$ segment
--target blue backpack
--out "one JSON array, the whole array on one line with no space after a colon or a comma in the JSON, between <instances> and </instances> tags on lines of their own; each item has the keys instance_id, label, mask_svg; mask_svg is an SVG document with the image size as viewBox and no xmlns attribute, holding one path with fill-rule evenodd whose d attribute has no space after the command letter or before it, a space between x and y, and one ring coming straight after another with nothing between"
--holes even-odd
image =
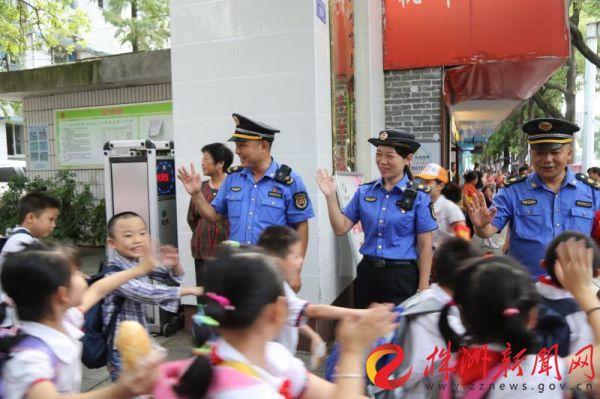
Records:
<instances>
[{"instance_id":1,"label":"blue backpack","mask_svg":"<svg viewBox=\"0 0 600 399\"><path fill-rule=\"evenodd\" d=\"M81 339L83 344L82 353L82 362L87 368L94 369L104 367L107 363L107 356L112 347L117 318L125 299L122 297L118 296L115 303L115 307L107 326L103 326L103 316L102 307L104 300L101 300L85 313L83 330L85 334ZM88 286L103 278L110 273L121 271L122 269L113 264L106 266L101 266L99 272L88 279Z\"/></svg>"},{"instance_id":2,"label":"blue backpack","mask_svg":"<svg viewBox=\"0 0 600 399\"><path fill-rule=\"evenodd\" d=\"M0 377L2 376L2 371L6 362L7 362L12 354L20 351L31 350L36 350L45 353L50 359L54 375L50 382L57 384L58 376L59 359L49 346L42 340L36 337L24 333L20 330L10 329L4 329L0 334L0 336L6 337L12 335L17 342L16 345L11 348L9 355L0 355ZM0 378L0 398L1 399L5 397L4 379Z\"/></svg>"},{"instance_id":3,"label":"blue backpack","mask_svg":"<svg viewBox=\"0 0 600 399\"><path fill-rule=\"evenodd\" d=\"M553 300L542 297L538 309L538 320L536 328L536 334L543 348L550 348L553 344L558 344L558 356L565 357L570 354L570 338L571 332L566 317L581 310L573 298L568 298Z\"/></svg>"}]
</instances>

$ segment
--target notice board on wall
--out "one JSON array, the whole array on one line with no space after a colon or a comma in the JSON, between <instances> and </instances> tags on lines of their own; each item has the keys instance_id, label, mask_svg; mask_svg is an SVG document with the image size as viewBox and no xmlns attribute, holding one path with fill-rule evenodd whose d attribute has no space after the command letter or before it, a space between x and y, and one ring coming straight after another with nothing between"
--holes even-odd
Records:
<instances>
[{"instance_id":1,"label":"notice board on wall","mask_svg":"<svg viewBox=\"0 0 600 399\"><path fill-rule=\"evenodd\" d=\"M363 182L363 174L354 172L336 172L335 177L337 185L337 194L340 207L342 209L349 203L357 189ZM362 260L362 255L359 251L364 242L364 233L360 222L358 221L348 233L347 235L350 241L350 245L352 249L352 254L355 266Z\"/></svg>"},{"instance_id":2,"label":"notice board on wall","mask_svg":"<svg viewBox=\"0 0 600 399\"><path fill-rule=\"evenodd\" d=\"M126 140L149 139L157 141L171 140L173 136L172 103L168 101L147 103L119 105L100 107L67 109L55 110L54 115L57 159L59 168L102 168L104 159L103 152L103 147L106 142L112 140Z\"/></svg>"}]
</instances>

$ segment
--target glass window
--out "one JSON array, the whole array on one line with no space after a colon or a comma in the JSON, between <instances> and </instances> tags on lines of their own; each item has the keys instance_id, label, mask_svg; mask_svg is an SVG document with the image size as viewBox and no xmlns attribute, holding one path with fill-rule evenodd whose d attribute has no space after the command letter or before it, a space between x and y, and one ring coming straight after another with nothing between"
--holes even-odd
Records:
<instances>
[{"instance_id":1,"label":"glass window","mask_svg":"<svg viewBox=\"0 0 600 399\"><path fill-rule=\"evenodd\" d=\"M9 123L8 123L4 126L6 126L6 132L7 150L7 154L10 155L15 155L14 150L14 146L13 125Z\"/></svg>"},{"instance_id":2,"label":"glass window","mask_svg":"<svg viewBox=\"0 0 600 399\"><path fill-rule=\"evenodd\" d=\"M23 126L21 125L14 125L13 132L14 132L15 154L13 155L22 155L24 154L23 147L24 142L23 137Z\"/></svg>"},{"instance_id":3,"label":"glass window","mask_svg":"<svg viewBox=\"0 0 600 399\"><path fill-rule=\"evenodd\" d=\"M24 155L24 139L23 135L24 129L22 125L16 124L7 123L6 126L7 155L12 156L20 156Z\"/></svg>"}]
</instances>

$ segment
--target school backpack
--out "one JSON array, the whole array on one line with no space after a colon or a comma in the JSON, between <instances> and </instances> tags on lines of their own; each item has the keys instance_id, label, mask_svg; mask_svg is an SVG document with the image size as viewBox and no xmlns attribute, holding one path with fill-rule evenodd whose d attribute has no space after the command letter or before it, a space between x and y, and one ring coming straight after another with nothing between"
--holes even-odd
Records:
<instances>
[{"instance_id":1,"label":"school backpack","mask_svg":"<svg viewBox=\"0 0 600 399\"><path fill-rule=\"evenodd\" d=\"M104 300L103 298L85 313L83 329L84 335L81 339L83 345L82 352L82 362L88 368L94 369L104 367L107 363L107 356L112 347L117 318L124 301L123 297L117 295L114 310L107 325L103 326L103 316L102 307ZM105 266L101 264L100 271L88 279L88 286L103 278L110 273L123 270L113 263Z\"/></svg>"},{"instance_id":2,"label":"school backpack","mask_svg":"<svg viewBox=\"0 0 600 399\"><path fill-rule=\"evenodd\" d=\"M409 344L408 335L410 324L417 318L424 315L439 312L441 311L445 304L438 301L433 298L421 302L417 302L419 294L408 299L401 304L397 306L395 310L401 317L397 320L398 326L396 330L387 336L377 340L373 346L373 348L385 343L391 343L402 347L404 352L404 359L411 358L412 349ZM336 344L328 358L325 367L325 378L332 382L339 356L339 345ZM377 399L389 399L399 397L398 392L382 389L372 385L370 381L367 381L367 393L371 396ZM404 368L396 370L390 378L397 378L403 373ZM378 364L382 367L391 357L384 355Z\"/></svg>"},{"instance_id":3,"label":"school backpack","mask_svg":"<svg viewBox=\"0 0 600 399\"><path fill-rule=\"evenodd\" d=\"M406 368L410 366L406 362L412 358L413 349L409 335L411 323L418 318L425 315L435 313L440 313L445 304L433 298L420 302L415 301L419 296L415 296L408 299L399 306L403 308L402 317L398 322L398 326L394 332L388 337L388 342L401 347L404 353L404 360L402 366L396 369L389 378L392 379L400 378L406 372ZM378 399L389 399L403 397L409 395L401 386L395 390L385 390L369 383L367 390L369 394ZM382 361L385 362L385 357Z\"/></svg>"},{"instance_id":4,"label":"school backpack","mask_svg":"<svg viewBox=\"0 0 600 399\"><path fill-rule=\"evenodd\" d=\"M538 309L538 320L536 328L536 334L542 347L549 348L554 344L558 344L558 356L565 357L570 354L570 340L571 332L566 317L581 310L573 298L566 298L555 300L542 297Z\"/></svg>"},{"instance_id":5,"label":"school backpack","mask_svg":"<svg viewBox=\"0 0 600 399\"><path fill-rule=\"evenodd\" d=\"M28 235L32 237L31 233L27 230L23 228L17 228L11 232L11 234L5 237L1 237L0 240L0 252L1 252L8 240L13 236L17 234L24 234Z\"/></svg>"},{"instance_id":6,"label":"school backpack","mask_svg":"<svg viewBox=\"0 0 600 399\"><path fill-rule=\"evenodd\" d=\"M16 328L12 328L10 329L2 329L0 332L0 337L3 338L10 336L14 337L17 341L16 345L11 348L9 355L0 355L0 399L5 398L5 389L4 378L2 378L2 374L5 363L9 360L11 355L18 352L28 350L36 350L44 353L49 357L54 374L53 378L51 380L52 383L56 384L58 380L59 368L59 359L50 347L42 340L36 337L27 334Z\"/></svg>"}]
</instances>

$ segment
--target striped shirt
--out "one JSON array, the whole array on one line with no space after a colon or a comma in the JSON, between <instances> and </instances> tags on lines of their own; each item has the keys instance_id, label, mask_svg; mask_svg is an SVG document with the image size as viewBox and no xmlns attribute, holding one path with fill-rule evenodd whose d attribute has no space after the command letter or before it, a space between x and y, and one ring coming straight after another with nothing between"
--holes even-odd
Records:
<instances>
[{"instance_id":1,"label":"striped shirt","mask_svg":"<svg viewBox=\"0 0 600 399\"><path fill-rule=\"evenodd\" d=\"M146 311L146 305L157 305L169 312L177 312L179 305L179 286L169 286L165 284L180 284L183 276L175 276L169 266L158 266L151 274L130 280L112 293L105 297L102 306L104 326L108 325L112 314L115 309L115 300L119 297L126 298L117 317L117 326L121 321L128 320L137 321L147 328ZM137 266L139 262L137 259L129 259L116 252L108 262L106 266L115 266L123 270L130 269Z\"/></svg>"}]
</instances>

